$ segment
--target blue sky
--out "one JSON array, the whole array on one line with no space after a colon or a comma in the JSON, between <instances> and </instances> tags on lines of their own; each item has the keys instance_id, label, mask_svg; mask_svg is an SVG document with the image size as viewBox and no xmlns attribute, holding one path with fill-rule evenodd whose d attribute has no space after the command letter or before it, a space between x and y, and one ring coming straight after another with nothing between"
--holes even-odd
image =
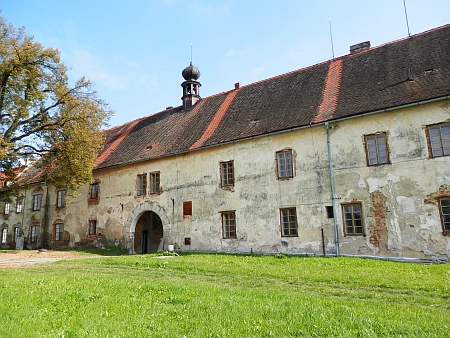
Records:
<instances>
[{"instance_id":1,"label":"blue sky","mask_svg":"<svg viewBox=\"0 0 450 338\"><path fill-rule=\"evenodd\" d=\"M369 40L375 46L408 36L403 0L220 0L76 0L3 0L0 4L1 15L16 27L26 26L26 32L47 47L59 48L63 62L71 68L69 75L72 81L84 75L93 82L100 97L108 102L115 113L109 124L113 126L161 111L167 107L181 105L181 72L191 61L191 42L193 46L193 64L200 69L201 96L205 97L234 88L234 83L239 82L244 85L315 64L332 58L329 18L331 22L335 57L347 54L350 45ZM410 33L414 34L450 23L450 0L406 0Z\"/></svg>"}]
</instances>

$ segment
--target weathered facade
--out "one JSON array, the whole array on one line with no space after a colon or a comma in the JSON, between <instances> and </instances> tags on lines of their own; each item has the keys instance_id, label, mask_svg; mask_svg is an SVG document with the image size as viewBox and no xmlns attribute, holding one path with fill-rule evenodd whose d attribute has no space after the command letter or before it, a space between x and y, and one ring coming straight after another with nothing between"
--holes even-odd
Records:
<instances>
[{"instance_id":1,"label":"weathered facade","mask_svg":"<svg viewBox=\"0 0 450 338\"><path fill-rule=\"evenodd\" d=\"M200 99L199 71L192 64L183 71L183 105L106 130L106 144L97 161L93 184L80 189L80 195L67 205L64 201L65 192L39 181L39 173L32 167L23 173L23 179L31 183L19 201L23 204L3 206L2 247L16 246L16 238L23 236L25 248L91 246L116 246L128 249L130 253L143 253L166 249L170 245L182 250L372 255L450 260L450 67L450 25L246 86L236 85L232 91Z\"/></svg>"}]
</instances>

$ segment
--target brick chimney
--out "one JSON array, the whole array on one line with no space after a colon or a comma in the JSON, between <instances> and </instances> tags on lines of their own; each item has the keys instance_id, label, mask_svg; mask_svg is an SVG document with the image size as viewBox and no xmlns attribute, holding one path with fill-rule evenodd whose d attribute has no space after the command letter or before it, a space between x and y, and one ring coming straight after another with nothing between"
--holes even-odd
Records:
<instances>
[{"instance_id":1,"label":"brick chimney","mask_svg":"<svg viewBox=\"0 0 450 338\"><path fill-rule=\"evenodd\" d=\"M369 49L370 47L370 41L365 41L367 42L364 42L350 46L350 54L355 54Z\"/></svg>"}]
</instances>

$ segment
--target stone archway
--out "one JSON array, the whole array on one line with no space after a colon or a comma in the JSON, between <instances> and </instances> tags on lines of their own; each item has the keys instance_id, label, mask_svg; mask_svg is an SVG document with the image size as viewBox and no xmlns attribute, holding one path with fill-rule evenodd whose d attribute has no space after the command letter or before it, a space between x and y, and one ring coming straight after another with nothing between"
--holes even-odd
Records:
<instances>
[{"instance_id":1,"label":"stone archway","mask_svg":"<svg viewBox=\"0 0 450 338\"><path fill-rule=\"evenodd\" d=\"M171 229L170 221L166 214L165 210L156 202L146 201L136 206L130 213L125 224L126 242L126 248L130 254L148 252L160 250L166 250L171 241L170 237ZM157 237L161 245L156 245L155 237Z\"/></svg>"}]
</instances>

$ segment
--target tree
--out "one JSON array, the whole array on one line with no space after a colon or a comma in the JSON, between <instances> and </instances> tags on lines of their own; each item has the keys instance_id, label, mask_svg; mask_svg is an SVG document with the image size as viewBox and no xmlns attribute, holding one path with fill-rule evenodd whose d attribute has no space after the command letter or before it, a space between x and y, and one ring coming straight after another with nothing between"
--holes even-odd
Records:
<instances>
[{"instance_id":1,"label":"tree","mask_svg":"<svg viewBox=\"0 0 450 338\"><path fill-rule=\"evenodd\" d=\"M0 179L2 183L0 190L0 200L9 200L25 182L18 180L26 163L32 162L43 172L42 179L50 181L57 187L65 186L71 192L92 180L95 159L103 144L103 135L100 128L105 125L111 114L108 104L98 98L89 81L84 78L79 79L73 86L69 85L66 66L60 62L60 55L58 50L44 47L33 40L32 36L26 34L24 28L16 29L0 16Z\"/></svg>"}]
</instances>

